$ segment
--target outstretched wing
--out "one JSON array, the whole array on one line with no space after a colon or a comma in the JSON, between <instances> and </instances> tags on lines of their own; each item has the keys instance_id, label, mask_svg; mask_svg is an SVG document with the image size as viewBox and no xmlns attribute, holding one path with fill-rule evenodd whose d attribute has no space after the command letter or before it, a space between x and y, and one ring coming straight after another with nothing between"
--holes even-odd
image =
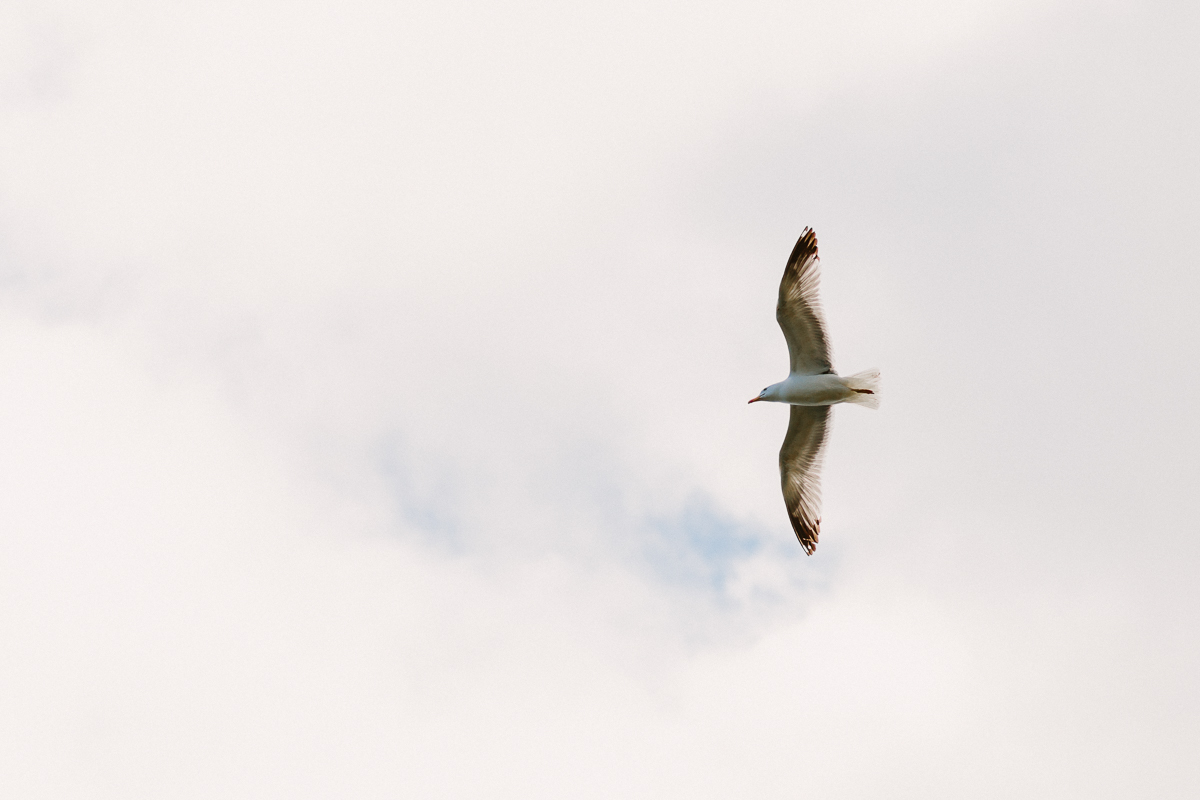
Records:
<instances>
[{"instance_id":1,"label":"outstretched wing","mask_svg":"<svg viewBox=\"0 0 1200 800\"><path fill-rule=\"evenodd\" d=\"M819 286L819 260L816 236L812 229L806 227L790 255L780 286L777 307L777 320L783 331L789 349L791 374L824 374L833 372L832 359L818 294Z\"/></svg>"},{"instance_id":2,"label":"outstretched wing","mask_svg":"<svg viewBox=\"0 0 1200 800\"><path fill-rule=\"evenodd\" d=\"M821 498L819 475L830 417L830 406L804 406L792 405L789 426L780 454L780 468L783 496L796 537L807 554L811 555L815 550L819 535Z\"/></svg>"}]
</instances>

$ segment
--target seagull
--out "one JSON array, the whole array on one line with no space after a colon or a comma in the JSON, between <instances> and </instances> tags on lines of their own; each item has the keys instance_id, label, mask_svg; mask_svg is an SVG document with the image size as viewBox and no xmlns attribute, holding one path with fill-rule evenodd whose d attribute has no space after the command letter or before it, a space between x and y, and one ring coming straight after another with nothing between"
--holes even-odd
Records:
<instances>
[{"instance_id":1,"label":"seagull","mask_svg":"<svg viewBox=\"0 0 1200 800\"><path fill-rule=\"evenodd\" d=\"M798 541L808 555L812 555L817 545L820 525L820 487L819 474L828 431L831 405L847 402L878 409L880 396L880 372L873 369L842 378L834 370L819 296L819 261L816 235L811 228L805 228L789 257L779 289L776 317L787 343L790 359L790 374L786 380L764 388L750 403L762 401L790 404L790 422L779 456L782 490L789 517Z\"/></svg>"}]
</instances>

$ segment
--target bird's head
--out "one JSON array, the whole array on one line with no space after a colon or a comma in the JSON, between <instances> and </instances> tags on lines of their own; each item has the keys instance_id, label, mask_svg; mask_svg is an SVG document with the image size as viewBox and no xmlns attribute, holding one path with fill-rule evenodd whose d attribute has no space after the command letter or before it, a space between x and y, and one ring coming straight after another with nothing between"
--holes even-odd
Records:
<instances>
[{"instance_id":1,"label":"bird's head","mask_svg":"<svg viewBox=\"0 0 1200 800\"><path fill-rule=\"evenodd\" d=\"M770 386L765 388L754 398L748 401L748 403L752 403L760 401L772 399L771 393L775 386Z\"/></svg>"}]
</instances>

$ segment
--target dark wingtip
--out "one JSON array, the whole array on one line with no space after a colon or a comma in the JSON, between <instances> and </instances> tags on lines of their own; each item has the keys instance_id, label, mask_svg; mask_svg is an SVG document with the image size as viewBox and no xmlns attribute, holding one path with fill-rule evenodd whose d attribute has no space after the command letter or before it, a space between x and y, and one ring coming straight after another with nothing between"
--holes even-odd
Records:
<instances>
[{"instance_id":1,"label":"dark wingtip","mask_svg":"<svg viewBox=\"0 0 1200 800\"><path fill-rule=\"evenodd\" d=\"M809 256L818 257L818 248L817 239L814 231L810 227L806 227L797 241L795 246L788 261L789 265L795 264Z\"/></svg>"},{"instance_id":2,"label":"dark wingtip","mask_svg":"<svg viewBox=\"0 0 1200 800\"><path fill-rule=\"evenodd\" d=\"M817 546L819 535L820 520L816 520L811 528L804 525L801 520L796 517L790 517L797 540L804 550L807 555L813 555Z\"/></svg>"}]
</instances>

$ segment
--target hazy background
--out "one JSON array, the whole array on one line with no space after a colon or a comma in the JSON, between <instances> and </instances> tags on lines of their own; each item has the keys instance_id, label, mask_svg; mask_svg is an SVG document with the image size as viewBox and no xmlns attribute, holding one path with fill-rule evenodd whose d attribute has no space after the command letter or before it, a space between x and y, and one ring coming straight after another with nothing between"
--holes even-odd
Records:
<instances>
[{"instance_id":1,"label":"hazy background","mask_svg":"<svg viewBox=\"0 0 1200 800\"><path fill-rule=\"evenodd\" d=\"M1187 798L1200 794L1200 568L1196 343L1200 340L1200 14L1195 3L873 2L760 3L316 2L47 2L5 4L0 28L0 783L18 797ZM786 350L772 313L783 262L805 224L820 234L826 307L839 370L883 369L883 409L837 408L826 467L823 537L815 557L804 558L784 515L775 462L787 410L745 401L786 373Z\"/></svg>"}]
</instances>

